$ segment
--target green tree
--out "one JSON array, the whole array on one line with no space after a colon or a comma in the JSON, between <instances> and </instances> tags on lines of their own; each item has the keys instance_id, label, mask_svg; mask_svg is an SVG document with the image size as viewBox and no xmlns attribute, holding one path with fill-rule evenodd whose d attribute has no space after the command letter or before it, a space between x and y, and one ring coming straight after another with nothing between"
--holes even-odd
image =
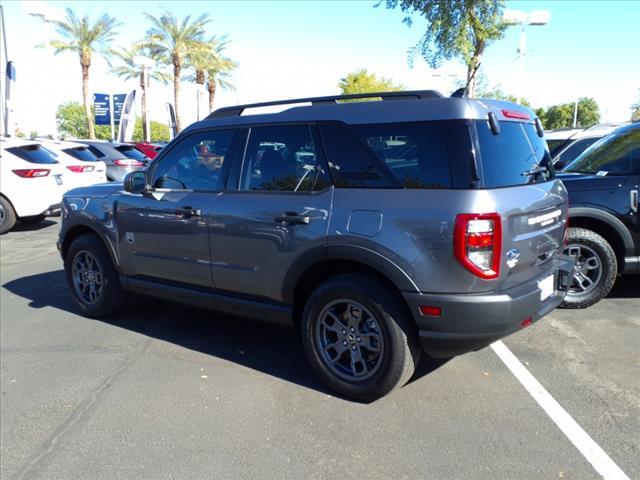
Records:
<instances>
[{"instance_id":1,"label":"green tree","mask_svg":"<svg viewBox=\"0 0 640 480\"><path fill-rule=\"evenodd\" d=\"M363 93L370 93L396 91L406 90L403 84L396 84L390 79L368 72L367 69L363 68L348 74L339 80L338 85L343 95Z\"/></svg>"},{"instance_id":2,"label":"green tree","mask_svg":"<svg viewBox=\"0 0 640 480\"><path fill-rule=\"evenodd\" d=\"M70 52L78 54L82 71L82 88L85 119L89 138L95 138L95 131L91 109L91 104L89 84L89 72L94 52L108 59L110 55L109 43L115 38L116 29L120 24L113 18L106 14L102 15L95 23L91 24L87 15L80 18L68 7L65 20L59 20L48 18L41 14L32 14L46 22L54 25L59 38L50 41L49 44L54 48L55 54Z\"/></svg>"},{"instance_id":3,"label":"green tree","mask_svg":"<svg viewBox=\"0 0 640 480\"><path fill-rule=\"evenodd\" d=\"M427 29L417 44L409 50L409 59L411 63L417 54L421 55L431 67L436 68L445 60L456 58L462 59L467 67L467 80L469 84L469 96L475 96L476 80L470 78L480 61L488 44L502 37L508 25L502 20L503 0L385 0L386 8L393 9L399 6L402 12L406 14L403 22L409 26L413 23L412 15L417 14L427 20Z\"/></svg>"},{"instance_id":4,"label":"green tree","mask_svg":"<svg viewBox=\"0 0 640 480\"><path fill-rule=\"evenodd\" d=\"M182 129L182 123L180 111L179 96L182 69L185 65L190 54L200 49L204 39L205 27L210 21L207 14L202 14L192 22L189 14L180 22L175 15L169 11L165 11L158 18L146 12L146 17L151 24L144 45L149 48L151 54L165 64L173 66L174 105L176 117L176 128L179 133Z\"/></svg>"},{"instance_id":5,"label":"green tree","mask_svg":"<svg viewBox=\"0 0 640 480\"><path fill-rule=\"evenodd\" d=\"M111 72L117 76L126 79L139 79L141 91L141 101L142 119L147 119L147 93L149 86L149 80L155 80L166 84L170 79L170 75L165 72L155 69L145 69L141 66L136 64L134 60L135 56L142 56L149 57L151 53L141 45L134 45L128 50L122 48L112 52L121 60L122 64L112 68ZM146 123L142 121L143 134L143 138L147 138Z\"/></svg>"},{"instance_id":6,"label":"green tree","mask_svg":"<svg viewBox=\"0 0 640 480\"><path fill-rule=\"evenodd\" d=\"M635 101L631 106L631 116L630 120L633 121L631 122L640 120L640 90L639 88Z\"/></svg>"},{"instance_id":7,"label":"green tree","mask_svg":"<svg viewBox=\"0 0 640 480\"><path fill-rule=\"evenodd\" d=\"M88 138L88 131L87 124L85 120L85 111L83 105L78 102L67 102L60 105L56 112L56 121L58 133L62 138L70 138L84 139ZM95 127L95 138L106 140L111 139L110 127L99 125ZM93 106L90 106L90 113L93 119Z\"/></svg>"},{"instance_id":8,"label":"green tree","mask_svg":"<svg viewBox=\"0 0 640 480\"><path fill-rule=\"evenodd\" d=\"M224 36L218 37L214 34L208 41L204 42L188 56L189 65L194 71L194 75L188 78L199 85L204 86L206 80L206 88L208 92L209 108L209 112L213 111L214 101L217 87L227 90L235 90L234 85L229 81L230 73L238 67L238 63L224 55L224 51L230 41Z\"/></svg>"},{"instance_id":9,"label":"green tree","mask_svg":"<svg viewBox=\"0 0 640 480\"><path fill-rule=\"evenodd\" d=\"M544 124L545 128L550 129L569 128L573 126L573 120L575 107L575 103L571 102L552 106L547 109L544 115ZM593 98L580 98L578 102L577 119L577 126L581 128L586 128L599 123L600 119L599 106Z\"/></svg>"},{"instance_id":10,"label":"green tree","mask_svg":"<svg viewBox=\"0 0 640 480\"><path fill-rule=\"evenodd\" d=\"M169 129L168 125L152 120L150 122L150 136L151 142L169 141ZM136 119L133 133L132 140L136 142L144 142L145 138L143 130L143 126L144 122L140 119Z\"/></svg>"}]
</instances>

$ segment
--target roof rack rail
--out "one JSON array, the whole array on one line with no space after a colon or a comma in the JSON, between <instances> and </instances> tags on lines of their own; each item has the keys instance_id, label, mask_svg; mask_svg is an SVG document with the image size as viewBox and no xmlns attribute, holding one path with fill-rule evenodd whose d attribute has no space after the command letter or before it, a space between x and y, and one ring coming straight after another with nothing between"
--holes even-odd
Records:
<instances>
[{"instance_id":1,"label":"roof rack rail","mask_svg":"<svg viewBox=\"0 0 640 480\"><path fill-rule=\"evenodd\" d=\"M216 110L206 117L208 119L239 116L243 113L245 109L273 106L303 103L310 103L314 105L332 103L336 103L340 101L347 100L369 98L380 98L383 100L391 100L411 98L419 99L440 98L444 98L440 92L433 90L417 90L415 91L383 92L365 93L345 95L313 97L274 101L225 107Z\"/></svg>"}]
</instances>

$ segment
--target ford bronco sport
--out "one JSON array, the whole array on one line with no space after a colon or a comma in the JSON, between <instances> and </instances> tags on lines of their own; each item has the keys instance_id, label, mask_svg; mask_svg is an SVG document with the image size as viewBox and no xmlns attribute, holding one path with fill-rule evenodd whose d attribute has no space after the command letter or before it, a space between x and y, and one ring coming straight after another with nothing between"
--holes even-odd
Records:
<instances>
[{"instance_id":1,"label":"ford bronco sport","mask_svg":"<svg viewBox=\"0 0 640 480\"><path fill-rule=\"evenodd\" d=\"M146 171L130 173L122 184L108 184L73 190L63 197L63 219L58 243L73 300L84 316L103 317L121 311L129 292L144 294L231 314L296 327L311 366L326 384L347 397L368 401L385 395L410 379L422 350L433 356L450 357L481 348L540 319L563 301L575 261L562 253L568 206L567 191L554 175L541 126L531 110L509 102L448 98L431 90L303 99L222 108L186 129L162 151ZM293 104L282 112L242 115L253 108ZM373 96L375 101L347 102Z\"/></svg>"}]
</instances>

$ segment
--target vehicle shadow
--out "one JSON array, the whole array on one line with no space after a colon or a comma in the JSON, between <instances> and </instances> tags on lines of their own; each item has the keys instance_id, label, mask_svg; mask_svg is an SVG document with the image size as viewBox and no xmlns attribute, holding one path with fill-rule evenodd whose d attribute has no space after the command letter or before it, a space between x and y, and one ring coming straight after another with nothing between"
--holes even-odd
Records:
<instances>
[{"instance_id":1,"label":"vehicle shadow","mask_svg":"<svg viewBox=\"0 0 640 480\"><path fill-rule=\"evenodd\" d=\"M191 307L166 302L143 296L135 296L126 312L108 319L96 320L199 352L221 358L325 394L335 395L319 382L307 363L295 330L264 323L237 318ZM29 307L36 308L52 307L74 314L78 313L69 296L63 270L58 270L24 277L4 283L3 287L14 294L30 300ZM448 360L436 359L423 355L421 361L411 382L421 378L445 364Z\"/></svg>"},{"instance_id":2,"label":"vehicle shadow","mask_svg":"<svg viewBox=\"0 0 640 480\"><path fill-rule=\"evenodd\" d=\"M18 221L9 233L14 232L19 232L36 231L44 229L57 224L57 222L50 220L46 219L36 223L25 223Z\"/></svg>"},{"instance_id":3,"label":"vehicle shadow","mask_svg":"<svg viewBox=\"0 0 640 480\"><path fill-rule=\"evenodd\" d=\"M607 298L636 298L640 297L640 275L629 275L618 278Z\"/></svg>"}]
</instances>

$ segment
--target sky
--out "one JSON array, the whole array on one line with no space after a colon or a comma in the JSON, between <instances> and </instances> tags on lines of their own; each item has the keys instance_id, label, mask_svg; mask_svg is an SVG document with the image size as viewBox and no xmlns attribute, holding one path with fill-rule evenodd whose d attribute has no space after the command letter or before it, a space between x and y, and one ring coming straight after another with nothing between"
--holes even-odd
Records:
<instances>
[{"instance_id":1,"label":"sky","mask_svg":"<svg viewBox=\"0 0 640 480\"><path fill-rule=\"evenodd\" d=\"M53 55L52 47L38 47L54 37L53 27L28 14L38 11L50 16L61 15L69 6L79 15L87 14L92 21L105 12L121 21L114 47L127 46L144 37L148 24L143 12L157 14L168 8L179 17L209 13L211 20L207 33L229 36L227 55L240 63L232 78L236 91L220 91L216 98L216 107L244 103L339 93L338 81L348 73L363 68L401 83L409 89L436 89L448 94L455 90L457 81L464 77L465 66L453 60L434 70L419 58L411 68L407 61L407 50L416 43L424 32L424 19L416 18L411 28L402 23L403 13L366 0L264 1L73 1L3 0L9 60L16 62L17 80L12 103L14 119L22 132L55 133L55 113L59 103L82 100L81 71L77 54ZM522 94L535 108L573 101L579 97L593 97L601 106L602 122L628 121L631 104L640 92L640 52L636 41L640 24L640 0L507 1L506 8L528 11L546 9L551 12L551 20L546 26L527 26L524 80L520 80L517 51L521 27L510 27L503 38L488 46L482 64L482 71L490 85L514 95ZM90 86L93 93L125 93L138 86L135 80L125 81L109 74L109 66L102 58L95 58L90 71ZM173 99L172 86L152 83L149 93L151 119L166 122L165 104ZM183 121L186 125L196 120L197 95L195 85L183 82L181 99ZM200 112L205 112L208 104L203 94ZM1 51L4 70L4 46Z\"/></svg>"}]
</instances>

